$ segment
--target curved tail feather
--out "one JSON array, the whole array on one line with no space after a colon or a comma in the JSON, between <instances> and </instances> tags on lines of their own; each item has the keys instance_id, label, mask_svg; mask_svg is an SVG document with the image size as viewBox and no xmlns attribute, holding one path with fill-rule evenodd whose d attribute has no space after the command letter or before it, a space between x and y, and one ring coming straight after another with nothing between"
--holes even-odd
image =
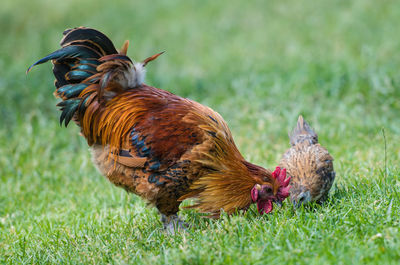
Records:
<instances>
[{"instance_id":1,"label":"curved tail feather","mask_svg":"<svg viewBox=\"0 0 400 265\"><path fill-rule=\"evenodd\" d=\"M64 100L57 105L61 110L60 123L67 126L72 119L81 127L82 133L86 138L90 145L96 142L105 143L105 138L101 135L93 131L95 126L101 126L103 122L100 118L107 107L106 103L127 90L142 86L145 75L145 67L147 63L157 58L161 53L156 54L146 59L142 62L134 62L126 55L129 42L125 42L120 52L116 50L111 40L101 32L90 28L80 27L64 31L64 36L60 42L61 48L39 60L30 66L27 71L28 72L35 66L50 61L53 63L53 73L56 79L55 82L56 90L54 95Z\"/></svg>"},{"instance_id":2,"label":"curved tail feather","mask_svg":"<svg viewBox=\"0 0 400 265\"><path fill-rule=\"evenodd\" d=\"M28 68L27 74L34 66L45 63L51 60L53 64L53 73L56 79L55 82L56 89L55 93L56 97L60 97L64 100L58 104L62 112L60 119L61 125L64 121L66 127L70 121L74 117L75 113L81 114L85 112L87 100L91 93L81 93L91 85L99 83L101 77L96 68L104 62L99 59L105 56L113 55L118 53L110 39L102 33L94 29L82 27L65 30L64 35L60 43L61 48L37 61Z\"/></svg>"}]
</instances>

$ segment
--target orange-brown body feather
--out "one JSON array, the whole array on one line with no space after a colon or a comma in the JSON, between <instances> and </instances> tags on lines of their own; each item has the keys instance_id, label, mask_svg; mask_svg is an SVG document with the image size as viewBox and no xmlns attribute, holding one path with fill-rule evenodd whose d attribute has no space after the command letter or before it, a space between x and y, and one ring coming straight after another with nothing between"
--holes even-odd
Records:
<instances>
[{"instance_id":1,"label":"orange-brown body feather","mask_svg":"<svg viewBox=\"0 0 400 265\"><path fill-rule=\"evenodd\" d=\"M197 198L197 203L193 206L203 211L217 216L222 208L227 213L232 213L238 209L246 209L251 203L250 190L257 183L262 184L275 181L271 178L271 172L246 162L236 147L231 134L225 122L220 115L209 108L188 99L184 99L162 90L144 85L120 94L105 104L102 108L95 104L97 111L85 113L81 125L83 131L89 142L97 143L95 149L102 150L96 161L99 168L107 167L101 171L111 182L143 197L155 205L163 213L168 215L176 212L181 201L187 198ZM127 168L114 160L115 156L108 157L104 154L117 154L123 146L130 149L135 148L131 144L128 136L132 128L145 139L145 144L150 148L151 153L147 155L145 165L140 168ZM160 165L156 170L150 170L151 162L155 158ZM148 178L156 173L157 182L152 183ZM140 157L140 152L134 151L133 156ZM85 134L88 127L93 129L88 130L89 134ZM87 119L86 115L90 115L91 119Z\"/></svg>"}]
</instances>

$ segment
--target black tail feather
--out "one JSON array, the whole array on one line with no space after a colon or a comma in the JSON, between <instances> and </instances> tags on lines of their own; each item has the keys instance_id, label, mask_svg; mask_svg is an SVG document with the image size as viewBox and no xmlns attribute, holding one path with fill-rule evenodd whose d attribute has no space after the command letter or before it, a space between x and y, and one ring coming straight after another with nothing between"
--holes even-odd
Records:
<instances>
[{"instance_id":1,"label":"black tail feather","mask_svg":"<svg viewBox=\"0 0 400 265\"><path fill-rule=\"evenodd\" d=\"M59 96L64 99L70 99L76 97L87 87L88 87L88 84L80 83L76 84L69 84L59 88L56 92L58 96Z\"/></svg>"},{"instance_id":2,"label":"black tail feather","mask_svg":"<svg viewBox=\"0 0 400 265\"><path fill-rule=\"evenodd\" d=\"M96 73L91 71L75 70L71 70L73 71L69 71L65 76L67 80L72 82L76 81L80 82L95 74Z\"/></svg>"},{"instance_id":3,"label":"black tail feather","mask_svg":"<svg viewBox=\"0 0 400 265\"><path fill-rule=\"evenodd\" d=\"M67 46L56 51L39 60L30 66L27 71L28 72L35 66L49 61L50 60L57 60L61 64L60 60L66 58L70 59L73 58L99 58L102 56L97 52L92 49L84 46L78 45L74 46Z\"/></svg>"},{"instance_id":4,"label":"black tail feather","mask_svg":"<svg viewBox=\"0 0 400 265\"><path fill-rule=\"evenodd\" d=\"M54 61L53 64L53 73L55 77L56 78L55 83L56 88L58 88L68 84L68 82L65 77L65 76L68 72L70 70L70 66L66 64L62 63L58 63Z\"/></svg>"},{"instance_id":5,"label":"black tail feather","mask_svg":"<svg viewBox=\"0 0 400 265\"><path fill-rule=\"evenodd\" d=\"M60 118L60 126L65 120L65 125L67 128L67 126L74 115L76 110L77 110L81 101L81 99L70 99L61 102L58 104L57 105L62 111Z\"/></svg>"},{"instance_id":6,"label":"black tail feather","mask_svg":"<svg viewBox=\"0 0 400 265\"><path fill-rule=\"evenodd\" d=\"M60 45L63 46L71 45L75 42L83 42L85 46L91 46L87 43L91 43L100 48L103 52L102 51L103 56L109 54L114 54L118 53L110 39L102 33L96 30L89 28L81 27L66 30L63 34L66 36L61 40Z\"/></svg>"},{"instance_id":7,"label":"black tail feather","mask_svg":"<svg viewBox=\"0 0 400 265\"><path fill-rule=\"evenodd\" d=\"M71 66L71 70L77 70L90 71L94 73L98 71L96 71L97 65L93 64L82 64L82 62L79 62L81 63L72 67Z\"/></svg>"},{"instance_id":8,"label":"black tail feather","mask_svg":"<svg viewBox=\"0 0 400 265\"><path fill-rule=\"evenodd\" d=\"M102 33L93 29L81 27L66 30L60 44L62 48L48 55L34 63L28 68L27 73L35 66L49 61L53 61L53 73L56 79L55 83L57 96L61 97L64 101L58 104L62 111L60 118L60 123L65 122L66 127L70 121L74 116L76 112L83 113L86 108L86 104L87 100L90 95L86 95L82 98L78 98L82 91L91 84L98 83L99 79L96 68L102 63L99 59L104 56L110 55L118 53L110 39Z\"/></svg>"}]
</instances>

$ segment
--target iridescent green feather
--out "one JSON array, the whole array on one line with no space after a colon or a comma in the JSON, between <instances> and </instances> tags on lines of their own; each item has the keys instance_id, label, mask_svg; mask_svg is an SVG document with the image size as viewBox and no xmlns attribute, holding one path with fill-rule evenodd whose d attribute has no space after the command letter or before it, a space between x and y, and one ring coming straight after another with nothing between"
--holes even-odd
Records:
<instances>
[{"instance_id":1,"label":"iridescent green feather","mask_svg":"<svg viewBox=\"0 0 400 265\"><path fill-rule=\"evenodd\" d=\"M88 85L89 84L80 83L78 84L74 84L66 85L57 89L57 95L58 95L63 98L70 99L78 96Z\"/></svg>"},{"instance_id":2,"label":"iridescent green feather","mask_svg":"<svg viewBox=\"0 0 400 265\"><path fill-rule=\"evenodd\" d=\"M83 98L78 98L82 91L91 84L99 83L100 79L99 76L94 76L97 72L96 68L102 63L99 59L104 56L113 55L118 53L110 39L100 32L93 29L80 27L78 28L66 30L60 44L62 48L48 55L34 63L28 68L27 73L31 70L33 66L47 62L51 60L54 66L53 71L56 80L55 84L57 89L56 94L65 100L58 104L62 112L60 116L60 124L67 126L77 112L84 113L88 101L91 97L87 95ZM80 83L85 80L85 83Z\"/></svg>"},{"instance_id":3,"label":"iridescent green feather","mask_svg":"<svg viewBox=\"0 0 400 265\"><path fill-rule=\"evenodd\" d=\"M62 113L60 117L60 124L61 126L64 121L65 123L66 128L67 126L74 115L81 101L81 99L71 99L60 102L59 104L56 105L62 110Z\"/></svg>"}]
</instances>

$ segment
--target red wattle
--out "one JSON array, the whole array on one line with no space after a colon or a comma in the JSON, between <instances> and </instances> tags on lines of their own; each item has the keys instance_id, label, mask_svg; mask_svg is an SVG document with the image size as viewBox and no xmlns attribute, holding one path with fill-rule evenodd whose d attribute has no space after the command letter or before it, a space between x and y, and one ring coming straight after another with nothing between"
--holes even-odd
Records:
<instances>
[{"instance_id":1,"label":"red wattle","mask_svg":"<svg viewBox=\"0 0 400 265\"><path fill-rule=\"evenodd\" d=\"M265 200L261 201L257 201L257 208L260 214L269 213L273 210L273 204L271 200Z\"/></svg>"},{"instance_id":2,"label":"red wattle","mask_svg":"<svg viewBox=\"0 0 400 265\"><path fill-rule=\"evenodd\" d=\"M253 202L256 202L258 198L258 191L254 186L251 191L251 197Z\"/></svg>"}]
</instances>

